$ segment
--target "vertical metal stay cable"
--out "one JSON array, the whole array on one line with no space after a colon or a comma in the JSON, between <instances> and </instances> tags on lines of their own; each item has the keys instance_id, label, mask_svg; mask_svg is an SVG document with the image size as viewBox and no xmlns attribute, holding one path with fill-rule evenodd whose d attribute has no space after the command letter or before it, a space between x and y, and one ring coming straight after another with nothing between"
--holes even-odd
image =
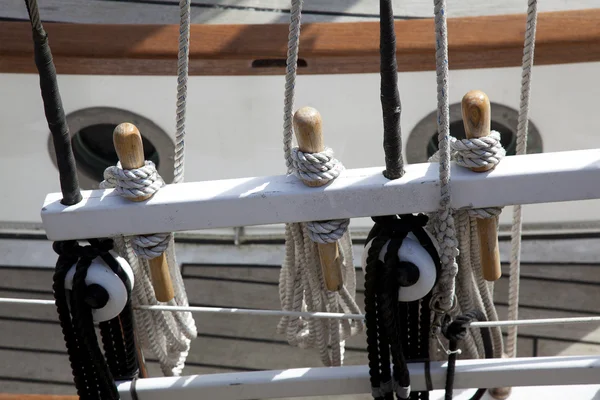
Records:
<instances>
[{"instance_id":1,"label":"vertical metal stay cable","mask_svg":"<svg viewBox=\"0 0 600 400\"><path fill-rule=\"evenodd\" d=\"M381 78L380 95L383 116L384 138L383 143L386 169L383 174L389 179L398 179L404 175L404 164L402 154L401 128L400 124L401 110L401 103L398 88L398 78L396 52L396 39L394 23L394 18L391 0L380 0L380 74Z\"/></svg>"},{"instance_id":2,"label":"vertical metal stay cable","mask_svg":"<svg viewBox=\"0 0 600 400\"><path fill-rule=\"evenodd\" d=\"M57 83L56 71L48 41L48 36L44 30L40 19L38 6L36 0L25 0L32 27L35 63L39 74L41 94L43 100L46 119L52 135L58 166L61 189L63 197L62 204L67 205L73 205L79 203L82 198L77 175L75 159L72 150L69 131Z\"/></svg>"}]
</instances>

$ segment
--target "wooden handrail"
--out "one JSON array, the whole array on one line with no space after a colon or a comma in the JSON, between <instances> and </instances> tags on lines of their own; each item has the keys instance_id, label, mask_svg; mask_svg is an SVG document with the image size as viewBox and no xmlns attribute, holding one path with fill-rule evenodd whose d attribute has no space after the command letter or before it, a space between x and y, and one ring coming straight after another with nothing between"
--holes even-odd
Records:
<instances>
[{"instance_id":1,"label":"wooden handrail","mask_svg":"<svg viewBox=\"0 0 600 400\"><path fill-rule=\"evenodd\" d=\"M57 69L60 74L139 75L174 75L176 71L178 42L178 25L95 25L46 23L45 27L48 33ZM193 25L191 29L190 75L271 75L284 73L288 28L285 24L261 25ZM304 25L301 37L299 74L371 73L379 71L379 25L375 22L354 23L317 23ZM450 69L488 68L517 66L521 64L526 15L492 16L452 18L448 20L450 56ZM600 61L600 9L540 13L537 26L536 65L558 64ZM399 71L422 71L435 69L433 19L396 21L398 67ZM23 22L1 22L0 27L0 73L35 73L30 24Z\"/></svg>"}]
</instances>

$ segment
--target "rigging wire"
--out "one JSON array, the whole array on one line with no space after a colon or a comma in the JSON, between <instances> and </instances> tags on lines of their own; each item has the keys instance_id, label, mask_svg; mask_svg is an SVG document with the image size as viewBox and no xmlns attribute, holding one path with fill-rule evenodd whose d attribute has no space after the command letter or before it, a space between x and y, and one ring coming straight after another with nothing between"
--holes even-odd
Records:
<instances>
[{"instance_id":1,"label":"rigging wire","mask_svg":"<svg viewBox=\"0 0 600 400\"><path fill-rule=\"evenodd\" d=\"M72 149L69 130L66 120L57 81L56 71L48 41L48 37L41 22L37 0L25 0L26 5L32 27L35 63L39 74L41 94L43 101L46 119L52 135L63 198L60 202L64 205L73 205L79 203L82 199L76 168L75 158Z\"/></svg>"},{"instance_id":2,"label":"rigging wire","mask_svg":"<svg viewBox=\"0 0 600 400\"><path fill-rule=\"evenodd\" d=\"M330 313L326 312L294 312L275 310L229 308L219 307L181 306L155 305L142 305L133 307L138 310L155 311L204 313L213 313L239 315L270 316L283 316L322 319L365 319L363 314ZM591 316L589 317L574 317L497 321L471 322L468 326L473 328L496 327L525 326L535 326L546 325L567 324L600 323L600 316ZM0 304L33 305L39 306L48 305L55 305L54 300L10 298L0 298Z\"/></svg>"},{"instance_id":3,"label":"rigging wire","mask_svg":"<svg viewBox=\"0 0 600 400\"><path fill-rule=\"evenodd\" d=\"M401 113L401 104L398 87L398 71L396 53L396 38L392 5L391 0L380 0L380 75L381 79L380 88L380 96L382 108L384 133L383 144L386 168L383 175L390 180L401 178L404 174L404 165L402 153L401 127L400 123Z\"/></svg>"}]
</instances>

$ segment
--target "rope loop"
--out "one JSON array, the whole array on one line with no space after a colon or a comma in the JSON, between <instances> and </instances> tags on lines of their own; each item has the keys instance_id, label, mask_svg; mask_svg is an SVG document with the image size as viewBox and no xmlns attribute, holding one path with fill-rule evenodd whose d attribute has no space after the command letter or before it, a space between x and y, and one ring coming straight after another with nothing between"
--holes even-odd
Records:
<instances>
[{"instance_id":1,"label":"rope loop","mask_svg":"<svg viewBox=\"0 0 600 400\"><path fill-rule=\"evenodd\" d=\"M305 181L314 182L328 182L338 177L340 173L344 170L343 164L334 157L333 149L327 147L323 152L311 153L300 151L298 147L294 147L291 152L291 163L290 168L293 175Z\"/></svg>"},{"instance_id":2,"label":"rope loop","mask_svg":"<svg viewBox=\"0 0 600 400\"><path fill-rule=\"evenodd\" d=\"M153 195L166 184L157 171L155 164L151 161L145 161L145 165L140 168L127 170L123 169L119 161L116 166L110 166L104 170L104 181L100 183L100 188L105 189L110 188L114 188L117 193L124 198L133 199L143 196Z\"/></svg>"},{"instance_id":3,"label":"rope loop","mask_svg":"<svg viewBox=\"0 0 600 400\"><path fill-rule=\"evenodd\" d=\"M499 164L501 160L505 157L506 153L500 142L500 133L496 131L492 131L490 135L482 138L462 139L457 139L451 136L450 143L452 151L456 153L455 160L458 165L469 168L485 167L491 165L495 166Z\"/></svg>"},{"instance_id":4,"label":"rope loop","mask_svg":"<svg viewBox=\"0 0 600 400\"><path fill-rule=\"evenodd\" d=\"M341 220L313 221L305 223L308 229L308 234L311 240L314 242L323 244L335 242L343 237L349 225L350 221L349 219L343 219Z\"/></svg>"},{"instance_id":5,"label":"rope loop","mask_svg":"<svg viewBox=\"0 0 600 400\"><path fill-rule=\"evenodd\" d=\"M166 251L170 241L172 238L172 233L158 233L156 234L135 236L131 238L131 244L134 251L139 257L146 259L152 259L158 257Z\"/></svg>"}]
</instances>

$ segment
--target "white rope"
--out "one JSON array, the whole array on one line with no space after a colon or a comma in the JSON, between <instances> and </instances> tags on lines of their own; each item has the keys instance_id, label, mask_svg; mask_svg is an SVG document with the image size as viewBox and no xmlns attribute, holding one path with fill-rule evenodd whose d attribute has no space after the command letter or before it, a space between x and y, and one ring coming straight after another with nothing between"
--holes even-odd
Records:
<instances>
[{"instance_id":1,"label":"white rope","mask_svg":"<svg viewBox=\"0 0 600 400\"><path fill-rule=\"evenodd\" d=\"M301 13L303 5L303 0L292 0L291 2L287 57L286 64L285 89L284 108L284 155L288 172L291 172L292 157L293 115L294 99L297 69L298 53L299 49L301 22Z\"/></svg>"},{"instance_id":2,"label":"white rope","mask_svg":"<svg viewBox=\"0 0 600 400\"><path fill-rule=\"evenodd\" d=\"M301 151L296 147L291 150L291 162L289 166L290 172L300 179L313 182L327 182L337 178L343 169L343 165L334 157L333 150L327 147L323 152L313 153L306 153Z\"/></svg>"},{"instance_id":3,"label":"white rope","mask_svg":"<svg viewBox=\"0 0 600 400\"><path fill-rule=\"evenodd\" d=\"M456 152L455 161L458 165L469 168L473 168L486 167L490 165L495 166L503 159L506 153L500 142L500 133L496 131L491 131L490 135L482 138L462 139L461 140L451 137L451 148L453 152Z\"/></svg>"},{"instance_id":4,"label":"white rope","mask_svg":"<svg viewBox=\"0 0 600 400\"><path fill-rule=\"evenodd\" d=\"M121 196L128 199L133 199L144 196L153 195L164 185L164 182L158 174L155 166L152 161L146 161L143 167L131 170L123 170L120 162L115 166L109 166L104 172L104 181L100 183L100 188L115 188L115 191Z\"/></svg>"},{"instance_id":5,"label":"white rope","mask_svg":"<svg viewBox=\"0 0 600 400\"><path fill-rule=\"evenodd\" d=\"M436 310L438 320L445 313L452 309L455 292L455 280L458 270L456 259L458 253L455 226L451 206L450 168L451 162L449 122L448 74L448 51L446 13L446 0L434 0L435 27L436 39L436 65L437 87L437 116L439 152L439 170L441 197L440 202L440 209L436 218L435 235L440 248L441 273L434 294L432 304L434 310Z\"/></svg>"},{"instance_id":6,"label":"white rope","mask_svg":"<svg viewBox=\"0 0 600 400\"><path fill-rule=\"evenodd\" d=\"M154 305L146 305L134 307L137 310L174 312L211 313L238 315L269 316L283 316L322 319L365 319L363 314L332 313L312 312L289 312L278 310L248 309L211 307ZM476 328L493 327L516 326L539 326L563 324L575 324L600 323L600 316L590 316L588 317L571 317L539 319L517 320L472 322L468 324L471 327ZM55 306L55 300L8 298L0 298L0 304Z\"/></svg>"},{"instance_id":7,"label":"white rope","mask_svg":"<svg viewBox=\"0 0 600 400\"><path fill-rule=\"evenodd\" d=\"M173 183L178 183L183 182L184 176L184 150L185 124L186 110L187 88L188 75L189 53L190 25L191 21L190 4L191 0L180 0L180 21L179 40L178 63L177 94L175 156L174 159L174 176Z\"/></svg>"},{"instance_id":8,"label":"white rope","mask_svg":"<svg viewBox=\"0 0 600 400\"><path fill-rule=\"evenodd\" d=\"M163 375L181 375L190 347L190 343L197 335L195 322L190 312L156 312L148 313L135 310L135 324L136 336L140 342L143 350L155 356L159 361ZM116 250L127 259L134 273L135 283L132 293L132 303L135 308L146 305L159 305L155 295L150 276L149 260L165 253L170 274L174 286L175 298L167 304L173 306L189 306L180 270L175 259L173 234L169 233L158 233L158 234L129 237L114 237ZM146 193L151 190L139 186L145 185L155 192L161 188L165 183L157 172L153 163L147 161L145 166L140 169L124 171L119 164L115 167L109 167L104 172L105 180L100 184L100 188L121 187L131 186L134 181L136 192ZM122 181L122 177L136 177L137 180ZM141 169L147 174L140 179ZM126 194L130 192L120 191Z\"/></svg>"},{"instance_id":9,"label":"white rope","mask_svg":"<svg viewBox=\"0 0 600 400\"><path fill-rule=\"evenodd\" d=\"M350 220L330 220L305 223L296 223L286 224L285 236L286 242L285 258L280 272L279 285L280 302L283 310L294 314L283 316L277 328L278 332L285 335L289 344L303 348L317 347L321 360L325 366L342 366L345 339L358 333L364 328L362 319L352 321L331 319L325 320L306 319L304 312L336 313L342 311L360 315L360 310L354 299L356 290L356 280L350 235L347 230ZM319 153L306 153L292 147L293 128L292 124L299 43L300 39L302 0L292 0L291 5L284 106L284 155L288 172L305 181L326 183L336 178L343 169L343 165L334 158L332 150L328 148ZM343 269L342 273L344 284L339 292L331 292L326 288L317 247L317 243L332 243L339 242Z\"/></svg>"},{"instance_id":10,"label":"white rope","mask_svg":"<svg viewBox=\"0 0 600 400\"><path fill-rule=\"evenodd\" d=\"M516 154L521 155L526 154L528 131L528 118L531 81L531 71L534 60L534 55L537 19L537 0L528 0L527 23L522 64L522 73L520 105L518 120ZM519 290L522 219L522 209L520 205L515 205L513 209L513 219L511 233L511 247L508 304L508 320L516 320L518 316ZM517 327L509 327L506 342L506 353L511 357L516 357L517 349Z\"/></svg>"},{"instance_id":11,"label":"white rope","mask_svg":"<svg viewBox=\"0 0 600 400\"><path fill-rule=\"evenodd\" d=\"M436 313L432 329L432 338L430 342L432 358L444 358L438 343L446 340L439 338L440 321L444 314L448 313L452 316L474 309L482 310L488 321L498 320L493 301L493 283L486 282L482 275L479 243L477 231L477 218L496 218L501 213L501 208L493 208L453 211L451 207L450 164L453 158L458 165L469 168L498 164L506 154L500 143L500 135L496 132L485 138L458 140L450 136L449 126L448 63L447 19L446 0L434 0L436 43L436 67L438 98L438 136L439 150L430 161L435 160L439 162L441 194L440 209L430 221L439 243L442 269L432 302L432 310ZM469 358L483 358L485 353L480 332L472 329L471 334L461 344L464 348L460 353ZM495 357L500 357L503 348L502 333L498 327L491 330ZM455 218L458 223L455 227Z\"/></svg>"}]
</instances>

